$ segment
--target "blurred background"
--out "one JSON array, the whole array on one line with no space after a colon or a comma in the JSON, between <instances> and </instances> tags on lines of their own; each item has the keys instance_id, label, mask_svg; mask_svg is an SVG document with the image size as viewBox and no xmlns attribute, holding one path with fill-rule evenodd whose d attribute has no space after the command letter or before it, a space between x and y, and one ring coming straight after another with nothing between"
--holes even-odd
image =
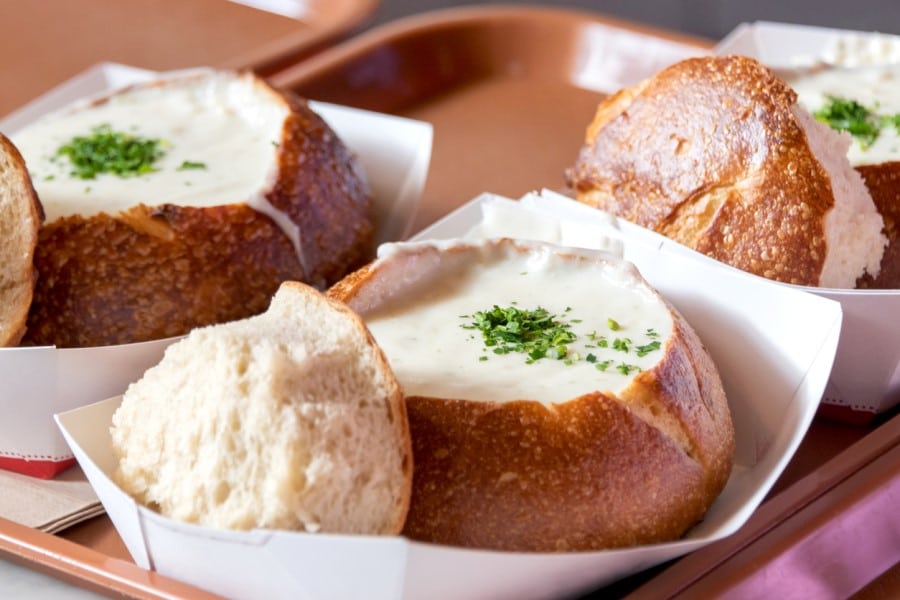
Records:
<instances>
[{"instance_id":1,"label":"blurred background","mask_svg":"<svg viewBox=\"0 0 900 600\"><path fill-rule=\"evenodd\" d=\"M900 0L523 0L515 3L562 7L600 12L607 15L717 40L723 37L740 23L762 20L900 34ZM510 2L435 0L383 0L375 15L375 25L415 13L461 5L502 5Z\"/></svg>"}]
</instances>

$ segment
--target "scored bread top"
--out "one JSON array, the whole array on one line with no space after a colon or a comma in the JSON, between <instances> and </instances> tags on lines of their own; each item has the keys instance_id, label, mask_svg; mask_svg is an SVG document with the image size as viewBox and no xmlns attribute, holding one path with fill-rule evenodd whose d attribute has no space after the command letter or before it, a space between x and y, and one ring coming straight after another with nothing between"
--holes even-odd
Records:
<instances>
[{"instance_id":1,"label":"scored bread top","mask_svg":"<svg viewBox=\"0 0 900 600\"><path fill-rule=\"evenodd\" d=\"M817 123L797 105L797 93L762 64L745 56L691 58L670 67L632 88L621 90L600 104L574 168L567 172L568 181L580 200L657 231L717 259L750 272L783 282L831 287L852 287L863 272L877 273L885 243L880 219L862 182L843 156L847 140Z\"/></svg>"},{"instance_id":2,"label":"scored bread top","mask_svg":"<svg viewBox=\"0 0 900 600\"><path fill-rule=\"evenodd\" d=\"M42 208L34 190L22 156L10 140L0 133L0 346L16 346L24 335L28 312L31 305L35 280L35 271L33 260L40 225L43 217Z\"/></svg>"},{"instance_id":3,"label":"scored bread top","mask_svg":"<svg viewBox=\"0 0 900 600\"><path fill-rule=\"evenodd\" d=\"M359 534L394 534L400 531L408 508L412 471L408 422L399 384L361 320L350 310L302 283L283 283L266 312L249 319L198 329L168 348L162 361L129 387L113 418L112 441L119 462L115 477L120 486L140 502L174 519L228 529L272 528Z\"/></svg>"}]
</instances>

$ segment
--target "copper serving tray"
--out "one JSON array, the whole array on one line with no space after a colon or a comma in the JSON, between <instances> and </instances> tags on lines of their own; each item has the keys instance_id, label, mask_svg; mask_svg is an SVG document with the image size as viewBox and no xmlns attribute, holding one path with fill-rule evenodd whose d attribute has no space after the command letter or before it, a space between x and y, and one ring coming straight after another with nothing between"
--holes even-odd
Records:
<instances>
[{"instance_id":1,"label":"copper serving tray","mask_svg":"<svg viewBox=\"0 0 900 600\"><path fill-rule=\"evenodd\" d=\"M515 197L542 187L559 188L564 184L563 170L572 164L602 94L579 86L574 79L580 68L605 50L602 42L588 34L594 25L604 25L698 47L698 51L712 46L708 41L580 12L524 7L450 9L428 13L389 24L271 76L271 82L312 98L430 121L434 127L432 166L413 230L419 230L483 191Z\"/></svg>"},{"instance_id":2,"label":"copper serving tray","mask_svg":"<svg viewBox=\"0 0 900 600\"><path fill-rule=\"evenodd\" d=\"M385 25L303 60L281 62L284 68L269 74L270 81L311 98L430 121L435 131L431 169L414 230L420 229L480 193L490 191L514 197L541 187L564 188L563 170L573 162L601 94L581 87L573 78L576 64L586 59L585 31L597 24L693 45L700 51L712 47L712 42L608 19L594 14L537 8L485 7L434 12ZM841 528L842 517L896 483L900 448L900 416L885 415L865 426L850 426L817 419L788 467L763 505L737 534L671 564L651 569L602 590L603 597L695 597L701 593L716 596L737 589L790 549L802 547L814 529ZM96 518L53 536L0 520L0 555L91 589L137 597L210 597L205 592L136 567L106 516ZM884 569L870 567L863 577L873 581Z\"/></svg>"},{"instance_id":3,"label":"copper serving tray","mask_svg":"<svg viewBox=\"0 0 900 600\"><path fill-rule=\"evenodd\" d=\"M3 33L3 58L0 62L0 80L4 85L0 100L0 116L5 115L63 81L100 62L113 61L153 70L167 70L202 65L235 66L253 65L258 72L265 74L319 50L356 31L369 21L378 5L378 0L310 0L300 3L306 12L298 19L271 13L226 0L130 0L118 3L105 0L42 0L38 2L0 2L0 22L5 25Z\"/></svg>"}]
</instances>

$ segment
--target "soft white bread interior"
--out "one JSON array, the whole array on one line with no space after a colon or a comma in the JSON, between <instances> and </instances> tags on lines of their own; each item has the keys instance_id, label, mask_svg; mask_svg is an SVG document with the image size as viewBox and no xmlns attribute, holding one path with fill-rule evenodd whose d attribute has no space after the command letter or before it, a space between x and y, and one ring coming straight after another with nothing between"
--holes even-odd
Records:
<instances>
[{"instance_id":1,"label":"soft white bread interior","mask_svg":"<svg viewBox=\"0 0 900 600\"><path fill-rule=\"evenodd\" d=\"M768 278L789 283L851 289L864 274L877 275L887 241L882 232L883 222L865 185L845 157L850 139L817 122L798 103L796 93L780 78L754 59L738 56L693 58L677 63L632 88L619 91L599 105L574 168L567 171L568 182L580 201L617 214L731 265Z\"/></svg>"},{"instance_id":2,"label":"soft white bread interior","mask_svg":"<svg viewBox=\"0 0 900 600\"><path fill-rule=\"evenodd\" d=\"M35 271L33 259L43 212L22 157L11 141L0 133L0 346L16 346L25 333L26 321L32 299L35 282Z\"/></svg>"},{"instance_id":3,"label":"soft white bread interior","mask_svg":"<svg viewBox=\"0 0 900 600\"><path fill-rule=\"evenodd\" d=\"M676 539L700 519L727 483L733 462L734 432L725 393L712 358L686 320L647 284L633 266L600 253L571 250L544 244L498 240L475 244L399 244L381 248L378 260L335 285L328 294L345 301L364 318L405 390L415 458L413 494L404 534L414 539L453 545L515 551L571 551L630 546Z\"/></svg>"},{"instance_id":4,"label":"soft white bread interior","mask_svg":"<svg viewBox=\"0 0 900 600\"><path fill-rule=\"evenodd\" d=\"M162 361L128 389L113 419L112 440L119 462L115 480L140 502L171 518L221 528L237 529L270 528L361 534L396 534L402 527L409 503L412 463L408 423L400 389L392 371L361 320L345 306L298 282L283 283L266 313L244 320L198 329L168 348Z\"/></svg>"}]
</instances>

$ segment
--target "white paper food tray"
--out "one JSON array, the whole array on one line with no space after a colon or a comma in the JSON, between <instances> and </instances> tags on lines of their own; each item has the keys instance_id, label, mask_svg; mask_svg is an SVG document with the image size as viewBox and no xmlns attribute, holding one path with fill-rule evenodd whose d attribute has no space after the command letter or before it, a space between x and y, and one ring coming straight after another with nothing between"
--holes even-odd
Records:
<instances>
[{"instance_id":1,"label":"white paper food tray","mask_svg":"<svg viewBox=\"0 0 900 600\"><path fill-rule=\"evenodd\" d=\"M844 324L833 372L823 398L823 413L845 421L864 423L895 406L900 400L900 290L849 290L814 288L802 288L840 302L843 308ZM738 54L753 57L773 68L787 68L816 64L827 64L843 67L900 63L900 36L876 33L766 22L740 25L716 46L714 53L719 55Z\"/></svg>"},{"instance_id":2,"label":"white paper food tray","mask_svg":"<svg viewBox=\"0 0 900 600\"><path fill-rule=\"evenodd\" d=\"M738 26L717 44L712 53L718 55L734 54L754 57L772 68L792 68L821 64L848 67L877 64L892 64L900 62L900 36L887 34L763 21L752 23L745 23Z\"/></svg>"},{"instance_id":3,"label":"white paper food tray","mask_svg":"<svg viewBox=\"0 0 900 600\"><path fill-rule=\"evenodd\" d=\"M636 263L650 283L674 304L695 327L719 367L729 399L737 435L736 465L728 484L703 521L679 541L620 550L562 554L477 551L414 542L398 537L337 536L277 531L228 532L172 521L136 504L110 480L117 463L111 450L109 428L119 397L59 415L56 420L137 564L231 598L409 598L413 599L554 598L599 586L691 551L733 533L752 515L796 450L811 421L828 378L838 341L842 315L838 303L728 268L656 234L623 222L617 229L608 215L547 192L515 202L489 195L475 199L414 238L459 238L481 222L484 207L507 226L537 215L547 241L624 250L625 257Z\"/></svg>"},{"instance_id":4,"label":"white paper food tray","mask_svg":"<svg viewBox=\"0 0 900 600\"><path fill-rule=\"evenodd\" d=\"M54 414L121 393L148 368L159 361L165 349L175 338L144 343L92 348L59 349L48 347L0 349L0 433L0 467L40 477L50 477L75 462L53 421ZM312 101L311 105L359 157L375 197L378 243L407 236L424 185L431 154L432 128L429 123ZM0 131L9 135L44 114L77 100L157 77L158 73L116 64L101 64L71 79L0 122Z\"/></svg>"}]
</instances>

